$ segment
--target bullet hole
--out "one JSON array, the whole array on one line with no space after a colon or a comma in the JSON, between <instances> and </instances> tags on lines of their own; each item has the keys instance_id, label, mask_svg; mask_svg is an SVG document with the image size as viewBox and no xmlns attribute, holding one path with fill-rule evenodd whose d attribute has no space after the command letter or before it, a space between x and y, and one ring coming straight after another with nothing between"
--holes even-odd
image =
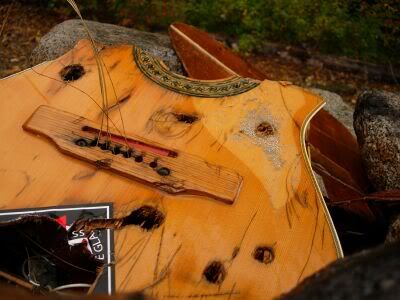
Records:
<instances>
[{"instance_id":1,"label":"bullet hole","mask_svg":"<svg viewBox=\"0 0 400 300\"><path fill-rule=\"evenodd\" d=\"M191 124L197 121L198 119L198 117L194 115L179 114L175 113L176 114L173 114L178 122L186 123L187 124Z\"/></svg>"},{"instance_id":2,"label":"bullet hole","mask_svg":"<svg viewBox=\"0 0 400 300\"><path fill-rule=\"evenodd\" d=\"M264 246L259 246L258 248L257 246L253 253L253 258L262 263L267 264L271 263L274 259L274 252L272 247Z\"/></svg>"},{"instance_id":3,"label":"bullet hole","mask_svg":"<svg viewBox=\"0 0 400 300\"><path fill-rule=\"evenodd\" d=\"M224 266L221 262L217 261L211 261L207 266L203 272L203 275L206 280L210 283L214 284L218 284L222 283L226 276L226 271Z\"/></svg>"},{"instance_id":4,"label":"bullet hole","mask_svg":"<svg viewBox=\"0 0 400 300\"><path fill-rule=\"evenodd\" d=\"M264 137L269 136L275 134L275 129L270 123L266 122L262 122L257 126L256 131L255 130L257 136Z\"/></svg>"},{"instance_id":5,"label":"bullet hole","mask_svg":"<svg viewBox=\"0 0 400 300\"><path fill-rule=\"evenodd\" d=\"M157 209L153 207L148 205L143 205L145 206L140 207L132 212L129 216L125 217L122 222L122 226L131 225L136 225L147 231L155 229L159 227L164 223L165 217L163 213Z\"/></svg>"},{"instance_id":6,"label":"bullet hole","mask_svg":"<svg viewBox=\"0 0 400 300\"><path fill-rule=\"evenodd\" d=\"M77 64L73 64L65 67L60 71L60 75L63 81L68 82L74 81L79 79L80 78L85 74L85 70L84 69L81 65Z\"/></svg>"}]
</instances>

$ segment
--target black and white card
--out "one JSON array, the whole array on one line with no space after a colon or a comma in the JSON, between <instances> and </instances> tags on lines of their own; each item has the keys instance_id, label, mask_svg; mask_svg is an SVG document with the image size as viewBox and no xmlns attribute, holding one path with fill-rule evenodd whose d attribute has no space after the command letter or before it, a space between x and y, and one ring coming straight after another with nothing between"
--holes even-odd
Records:
<instances>
[{"instance_id":1,"label":"black and white card","mask_svg":"<svg viewBox=\"0 0 400 300\"><path fill-rule=\"evenodd\" d=\"M35 208L0 211L0 222L10 221L28 215L42 215L50 217L54 219L65 228L68 229L76 220L84 218L106 218L108 219L113 217L112 203L102 203L100 204L94 204L71 206L60 206L40 208ZM73 245L79 243L85 243L92 254L107 266L98 281L94 292L101 293L113 294L115 287L114 267L111 264L114 250L113 233L111 229L93 231L86 235L81 231L72 233L68 244Z\"/></svg>"}]
</instances>

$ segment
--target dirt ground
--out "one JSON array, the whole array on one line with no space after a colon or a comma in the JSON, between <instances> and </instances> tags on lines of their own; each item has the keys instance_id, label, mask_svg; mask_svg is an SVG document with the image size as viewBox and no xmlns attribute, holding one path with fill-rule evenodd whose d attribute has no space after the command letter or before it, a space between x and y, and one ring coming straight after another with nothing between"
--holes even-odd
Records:
<instances>
[{"instance_id":1,"label":"dirt ground","mask_svg":"<svg viewBox=\"0 0 400 300\"><path fill-rule=\"evenodd\" d=\"M46 11L34 6L27 6L14 1L13 5L7 4L0 4L0 78L2 78L23 70L29 66L29 61L30 55L35 46L42 36L50 30L56 24L65 20L65 17L52 11ZM11 3L10 0L5 2Z\"/></svg>"},{"instance_id":2,"label":"dirt ground","mask_svg":"<svg viewBox=\"0 0 400 300\"><path fill-rule=\"evenodd\" d=\"M2 78L22 70L28 67L30 54L41 37L46 33L55 25L67 19L67 16L52 10L44 10L34 6L29 6L14 2L10 9L10 4L0 4L0 54L0 78ZM337 93L342 96L344 100L351 103L355 103L357 97L360 92L365 89L377 89L400 92L400 85L376 83L369 81L361 75L352 74L328 70L318 64L314 65L307 65L302 62L291 57L280 55L274 55L270 56L262 55L252 55L247 59L267 75L269 79L276 80L286 80L302 86L311 87L317 87Z\"/></svg>"}]
</instances>

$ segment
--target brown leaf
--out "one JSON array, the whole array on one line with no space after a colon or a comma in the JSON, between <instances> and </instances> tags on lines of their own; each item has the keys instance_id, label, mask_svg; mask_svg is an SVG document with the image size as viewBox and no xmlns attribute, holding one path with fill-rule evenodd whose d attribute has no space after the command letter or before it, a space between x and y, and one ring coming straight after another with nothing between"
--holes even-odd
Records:
<instances>
[{"instance_id":1,"label":"brown leaf","mask_svg":"<svg viewBox=\"0 0 400 300\"><path fill-rule=\"evenodd\" d=\"M312 120L309 132L309 142L311 146L311 154L314 170L323 177L330 201L335 202L347 199L363 197L370 187L363 169L357 142L349 131L335 118L325 110L320 110ZM206 33L194 27L181 23L173 23L169 30L172 43L189 76L196 79L210 80L221 79L234 75L262 80L267 78L266 76L224 46ZM371 221L375 219L374 214L366 202L346 204L347 209Z\"/></svg>"}]
</instances>

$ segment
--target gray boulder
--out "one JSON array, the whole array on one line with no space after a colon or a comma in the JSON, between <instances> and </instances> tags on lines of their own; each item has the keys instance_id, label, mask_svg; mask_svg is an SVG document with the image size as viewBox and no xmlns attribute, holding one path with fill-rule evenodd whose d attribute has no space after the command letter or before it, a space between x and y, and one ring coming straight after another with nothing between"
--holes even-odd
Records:
<instances>
[{"instance_id":1,"label":"gray boulder","mask_svg":"<svg viewBox=\"0 0 400 300\"><path fill-rule=\"evenodd\" d=\"M370 181L377 191L392 189L400 189L400 96L396 94L382 91L368 91L361 94L358 98L354 114L354 126L361 152L361 155L367 171Z\"/></svg>"},{"instance_id":2,"label":"gray boulder","mask_svg":"<svg viewBox=\"0 0 400 300\"><path fill-rule=\"evenodd\" d=\"M173 49L168 36L163 34L145 32L137 30L119 26L91 21L86 21L88 27L96 41L106 45L127 44L134 44L150 52L156 57L162 59L171 70L175 72L182 73L182 67ZM55 26L52 30L42 37L38 45L33 51L30 64L35 65L48 60L52 60L61 56L74 47L77 41L88 38L81 20L69 20Z\"/></svg>"},{"instance_id":3,"label":"gray boulder","mask_svg":"<svg viewBox=\"0 0 400 300\"><path fill-rule=\"evenodd\" d=\"M389 245L381 246L335 261L317 273L307 278L296 287L289 293L278 298L280 300L310 300L329 299L333 300L362 299L399 299L400 297L400 259L400 243L395 243Z\"/></svg>"},{"instance_id":4,"label":"gray boulder","mask_svg":"<svg viewBox=\"0 0 400 300\"><path fill-rule=\"evenodd\" d=\"M335 93L328 91L316 88L312 88L311 91L324 99L326 103L324 109L337 119L355 136L355 133L353 127L353 114L354 108L350 105L348 103L344 102L341 96Z\"/></svg>"}]
</instances>

